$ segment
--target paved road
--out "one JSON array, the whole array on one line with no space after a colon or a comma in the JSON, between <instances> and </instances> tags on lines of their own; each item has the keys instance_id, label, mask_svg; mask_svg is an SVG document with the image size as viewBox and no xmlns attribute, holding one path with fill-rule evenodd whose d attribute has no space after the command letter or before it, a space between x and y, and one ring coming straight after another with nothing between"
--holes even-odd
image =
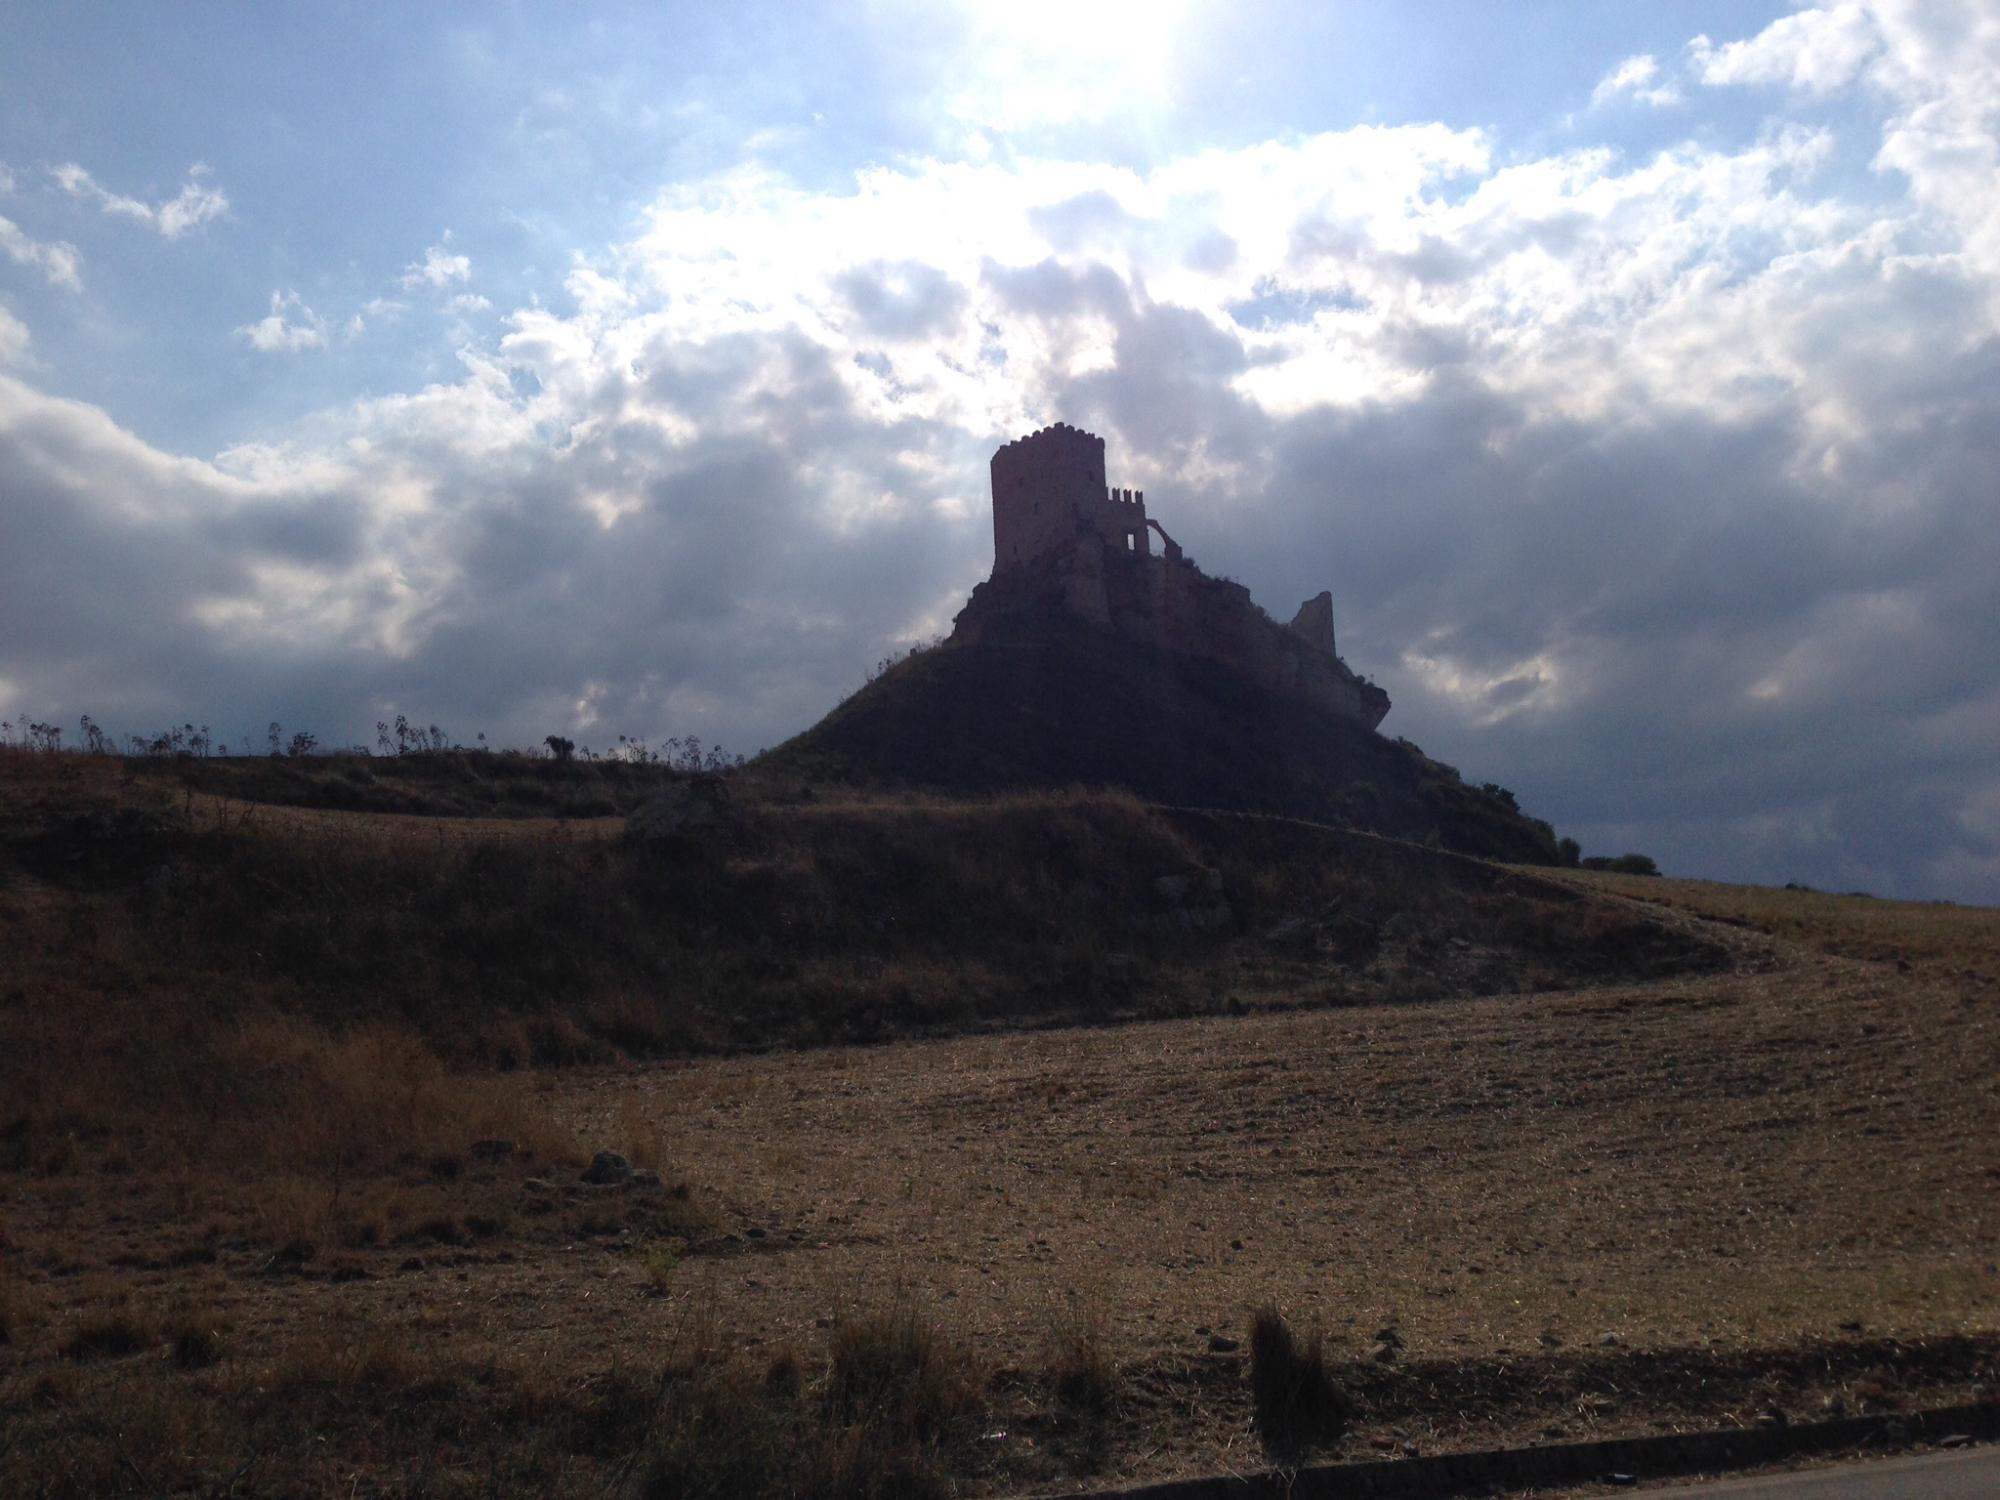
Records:
<instances>
[{"instance_id":1,"label":"paved road","mask_svg":"<svg viewBox=\"0 0 2000 1500\"><path fill-rule=\"evenodd\" d=\"M1639 1492L1654 1500L1686 1497L1713 1500L1992 1500L2000 1495L2000 1446L1990 1445L1961 1451L1851 1464L1803 1472Z\"/></svg>"}]
</instances>

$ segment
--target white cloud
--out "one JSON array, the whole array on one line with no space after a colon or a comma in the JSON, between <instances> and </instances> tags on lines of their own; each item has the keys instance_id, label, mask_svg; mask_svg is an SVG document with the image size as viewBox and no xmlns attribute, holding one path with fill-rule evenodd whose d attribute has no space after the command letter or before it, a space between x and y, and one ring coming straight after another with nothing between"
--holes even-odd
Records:
<instances>
[{"instance_id":1,"label":"white cloud","mask_svg":"<svg viewBox=\"0 0 2000 1500\"><path fill-rule=\"evenodd\" d=\"M308 349L327 347L325 324L294 291L272 291L268 315L255 323L241 326L234 331L260 352L297 352Z\"/></svg>"},{"instance_id":2,"label":"white cloud","mask_svg":"<svg viewBox=\"0 0 2000 1500\"><path fill-rule=\"evenodd\" d=\"M1715 85L1778 84L1820 96L1855 85L1889 105L1874 166L1901 174L1909 182L1911 199L1950 229L1960 253L1972 255L1989 274L2000 269L2000 96L2000 12L1984 0L1848 0L1787 16L1751 38L1719 46L1700 36L1690 46L1691 59L1704 82Z\"/></svg>"},{"instance_id":3,"label":"white cloud","mask_svg":"<svg viewBox=\"0 0 2000 1500\"><path fill-rule=\"evenodd\" d=\"M491 310L493 305L489 299L480 294L460 294L452 297L447 304L449 310L464 313L482 312Z\"/></svg>"},{"instance_id":4,"label":"white cloud","mask_svg":"<svg viewBox=\"0 0 2000 1500\"><path fill-rule=\"evenodd\" d=\"M1811 8L1778 20L1753 37L1717 45L1704 34L1689 43L1689 55L1702 81L1711 85L1777 84L1811 93L1824 93L1850 83L1881 47L1881 36L1871 4L1852 2Z\"/></svg>"},{"instance_id":5,"label":"white cloud","mask_svg":"<svg viewBox=\"0 0 2000 1500\"><path fill-rule=\"evenodd\" d=\"M204 181L209 169L201 162L190 166L178 196L157 204L149 204L140 199L112 192L99 185L87 170L73 162L53 168L52 174L58 183L71 197L96 202L104 212L144 223L167 239L177 239L189 231L228 212L229 202L224 192Z\"/></svg>"},{"instance_id":6,"label":"white cloud","mask_svg":"<svg viewBox=\"0 0 2000 1500\"><path fill-rule=\"evenodd\" d=\"M0 196L9 195L15 190L16 180L12 172L4 163L0 163Z\"/></svg>"},{"instance_id":7,"label":"white cloud","mask_svg":"<svg viewBox=\"0 0 2000 1500\"><path fill-rule=\"evenodd\" d=\"M424 287L442 288L452 284L469 282L471 274L471 262L467 256L450 252L448 248L451 235L447 232L442 243L427 248L423 260L407 266L399 283L406 288Z\"/></svg>"},{"instance_id":8,"label":"white cloud","mask_svg":"<svg viewBox=\"0 0 2000 1500\"><path fill-rule=\"evenodd\" d=\"M1637 101L1655 107L1664 107L1682 103L1682 95L1678 87L1670 81L1662 83L1655 82L1659 75L1658 62L1651 54L1639 54L1627 58L1601 80L1592 91L1592 107L1600 106L1621 94L1628 94Z\"/></svg>"},{"instance_id":9,"label":"white cloud","mask_svg":"<svg viewBox=\"0 0 2000 1500\"><path fill-rule=\"evenodd\" d=\"M30 237L11 220L0 215L0 250L16 263L40 270L50 284L74 291L81 288L80 261L76 248L65 242L41 242Z\"/></svg>"},{"instance_id":10,"label":"white cloud","mask_svg":"<svg viewBox=\"0 0 2000 1500\"><path fill-rule=\"evenodd\" d=\"M30 334L26 326L4 307L0 307L0 364L13 363L25 359L30 343Z\"/></svg>"}]
</instances>

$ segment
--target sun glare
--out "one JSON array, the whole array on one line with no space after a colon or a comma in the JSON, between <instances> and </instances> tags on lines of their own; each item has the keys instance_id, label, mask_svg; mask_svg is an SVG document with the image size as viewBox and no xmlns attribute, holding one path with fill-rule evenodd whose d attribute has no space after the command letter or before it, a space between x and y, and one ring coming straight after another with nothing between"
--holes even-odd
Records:
<instances>
[{"instance_id":1,"label":"sun glare","mask_svg":"<svg viewBox=\"0 0 2000 1500\"><path fill-rule=\"evenodd\" d=\"M1189 9L1188 0L1018 0L979 0L967 8L972 27L968 50L979 83L963 102L1000 126L1100 118L1164 99L1169 94L1176 41Z\"/></svg>"}]
</instances>

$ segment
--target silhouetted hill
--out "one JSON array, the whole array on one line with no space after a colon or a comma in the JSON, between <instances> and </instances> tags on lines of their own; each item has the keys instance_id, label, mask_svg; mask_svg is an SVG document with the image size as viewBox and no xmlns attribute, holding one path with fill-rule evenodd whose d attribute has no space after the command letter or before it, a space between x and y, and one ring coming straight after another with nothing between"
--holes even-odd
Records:
<instances>
[{"instance_id":1,"label":"silhouetted hill","mask_svg":"<svg viewBox=\"0 0 2000 1500\"><path fill-rule=\"evenodd\" d=\"M1389 739L1302 700L1266 691L1220 664L1128 640L1063 614L1016 612L902 661L847 699L817 725L751 763L754 777L802 782L928 788L960 794L1037 787L1116 786L1165 804L1265 812L1334 823L1497 860L1554 864L1559 856L1551 828L1522 814L1504 789L1475 787L1407 742Z\"/></svg>"}]
</instances>

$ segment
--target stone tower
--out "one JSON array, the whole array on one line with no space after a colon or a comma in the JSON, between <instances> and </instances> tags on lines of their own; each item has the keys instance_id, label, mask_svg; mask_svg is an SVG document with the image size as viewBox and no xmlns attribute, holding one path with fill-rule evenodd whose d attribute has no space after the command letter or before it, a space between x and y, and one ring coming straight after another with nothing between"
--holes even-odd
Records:
<instances>
[{"instance_id":1,"label":"stone tower","mask_svg":"<svg viewBox=\"0 0 2000 1500\"><path fill-rule=\"evenodd\" d=\"M991 460L996 575L1066 553L1087 536L1097 536L1109 549L1149 556L1150 546L1143 494L1130 490L1107 489L1104 439L1061 422L1000 447Z\"/></svg>"}]
</instances>

